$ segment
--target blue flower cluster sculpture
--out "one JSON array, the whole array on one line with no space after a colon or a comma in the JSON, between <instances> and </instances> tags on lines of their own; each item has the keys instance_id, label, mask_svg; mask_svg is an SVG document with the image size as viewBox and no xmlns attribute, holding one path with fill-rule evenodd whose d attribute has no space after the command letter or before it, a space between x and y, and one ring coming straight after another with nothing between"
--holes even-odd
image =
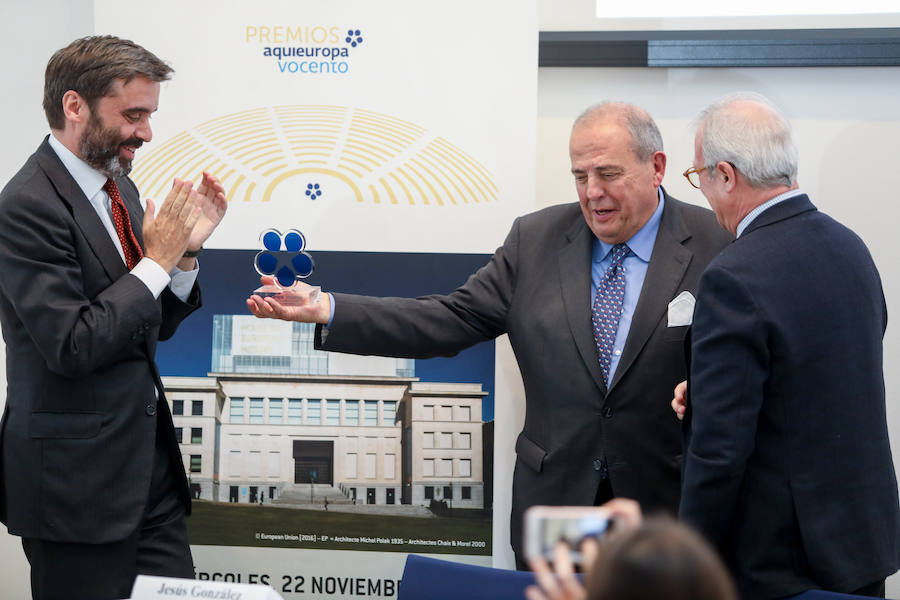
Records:
<instances>
[{"instance_id":1,"label":"blue flower cluster sculpture","mask_svg":"<svg viewBox=\"0 0 900 600\"><path fill-rule=\"evenodd\" d=\"M273 276L276 283L279 287L286 288L292 286L297 280L307 278L314 270L315 266L312 256L305 252L306 242L304 235L300 231L292 229L283 234L275 229L268 229L261 236L261 241L264 249L257 254L254 260L255 268L260 275Z\"/></svg>"}]
</instances>

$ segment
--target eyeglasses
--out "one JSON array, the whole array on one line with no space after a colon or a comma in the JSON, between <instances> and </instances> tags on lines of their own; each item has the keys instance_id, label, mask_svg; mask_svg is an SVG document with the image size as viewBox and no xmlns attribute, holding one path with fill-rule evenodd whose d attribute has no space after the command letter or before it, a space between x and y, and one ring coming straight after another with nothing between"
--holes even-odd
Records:
<instances>
[{"instance_id":1,"label":"eyeglasses","mask_svg":"<svg viewBox=\"0 0 900 600\"><path fill-rule=\"evenodd\" d=\"M699 168L695 168L693 167L688 169L683 172L683 175L694 188L700 189L699 173L711 167L711 165L709 165Z\"/></svg>"}]
</instances>

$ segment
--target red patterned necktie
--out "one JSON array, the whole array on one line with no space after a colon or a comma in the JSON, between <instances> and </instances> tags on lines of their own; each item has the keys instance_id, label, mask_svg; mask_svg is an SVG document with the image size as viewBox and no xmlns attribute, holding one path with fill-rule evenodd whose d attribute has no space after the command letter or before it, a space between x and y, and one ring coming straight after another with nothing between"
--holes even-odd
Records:
<instances>
[{"instance_id":1,"label":"red patterned necktie","mask_svg":"<svg viewBox=\"0 0 900 600\"><path fill-rule=\"evenodd\" d=\"M110 199L112 218L124 254L127 267L130 271L144 255L132 229L129 214L120 195L118 187L113 179L108 179L103 187Z\"/></svg>"},{"instance_id":2,"label":"red patterned necktie","mask_svg":"<svg viewBox=\"0 0 900 600\"><path fill-rule=\"evenodd\" d=\"M623 309L625 286L625 270L623 263L630 250L626 244L622 243L614 245L611 251L612 261L605 274L598 286L592 312L593 330L604 381L609 385L608 376L611 364L611 353L615 342L618 325Z\"/></svg>"}]
</instances>

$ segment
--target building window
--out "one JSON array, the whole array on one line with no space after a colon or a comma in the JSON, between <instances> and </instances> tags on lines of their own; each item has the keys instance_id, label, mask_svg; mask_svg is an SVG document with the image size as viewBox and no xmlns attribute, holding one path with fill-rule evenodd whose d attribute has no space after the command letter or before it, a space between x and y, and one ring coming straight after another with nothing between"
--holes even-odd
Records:
<instances>
[{"instance_id":1,"label":"building window","mask_svg":"<svg viewBox=\"0 0 900 600\"><path fill-rule=\"evenodd\" d=\"M435 476L435 459L424 459L423 470L423 475L427 477Z\"/></svg>"},{"instance_id":2,"label":"building window","mask_svg":"<svg viewBox=\"0 0 900 600\"><path fill-rule=\"evenodd\" d=\"M366 504L376 504L376 488L367 488L366 499Z\"/></svg>"},{"instance_id":3,"label":"building window","mask_svg":"<svg viewBox=\"0 0 900 600\"><path fill-rule=\"evenodd\" d=\"M321 399L307 399L307 415L306 424L311 425L321 425L321 410L322 404Z\"/></svg>"},{"instance_id":4,"label":"building window","mask_svg":"<svg viewBox=\"0 0 900 600\"><path fill-rule=\"evenodd\" d=\"M351 426L359 426L359 400L345 400L345 424Z\"/></svg>"},{"instance_id":5,"label":"building window","mask_svg":"<svg viewBox=\"0 0 900 600\"><path fill-rule=\"evenodd\" d=\"M355 479L357 476L357 453L349 453L346 455L345 468L345 476L349 479Z\"/></svg>"},{"instance_id":6,"label":"building window","mask_svg":"<svg viewBox=\"0 0 900 600\"><path fill-rule=\"evenodd\" d=\"M442 477L452 477L453 473L452 464L453 463L452 459L440 459L440 470L438 475Z\"/></svg>"},{"instance_id":7,"label":"building window","mask_svg":"<svg viewBox=\"0 0 900 600\"><path fill-rule=\"evenodd\" d=\"M378 401L364 401L364 413L363 417L365 426L377 426L378 422L377 418L378 414Z\"/></svg>"},{"instance_id":8,"label":"building window","mask_svg":"<svg viewBox=\"0 0 900 600\"><path fill-rule=\"evenodd\" d=\"M434 498L434 487L432 486L425 486L424 489L424 498L427 500L433 500Z\"/></svg>"},{"instance_id":9,"label":"building window","mask_svg":"<svg viewBox=\"0 0 900 600\"><path fill-rule=\"evenodd\" d=\"M250 403L249 422L252 424L262 424L264 421L264 403L263 398L250 398Z\"/></svg>"},{"instance_id":10,"label":"building window","mask_svg":"<svg viewBox=\"0 0 900 600\"><path fill-rule=\"evenodd\" d=\"M179 416L184 414L184 400L173 400L172 407L172 414L175 415L179 415Z\"/></svg>"},{"instance_id":11,"label":"building window","mask_svg":"<svg viewBox=\"0 0 900 600\"><path fill-rule=\"evenodd\" d=\"M340 400L332 399L326 400L326 425L340 425Z\"/></svg>"},{"instance_id":12,"label":"building window","mask_svg":"<svg viewBox=\"0 0 900 600\"><path fill-rule=\"evenodd\" d=\"M229 502L237 503L239 500L239 486L229 486Z\"/></svg>"},{"instance_id":13,"label":"building window","mask_svg":"<svg viewBox=\"0 0 900 600\"><path fill-rule=\"evenodd\" d=\"M453 490L452 486L444 486L443 489L443 496L445 500L452 500L453 498Z\"/></svg>"},{"instance_id":14,"label":"building window","mask_svg":"<svg viewBox=\"0 0 900 600\"><path fill-rule=\"evenodd\" d=\"M384 454L384 478L388 480L393 480L395 477L395 454Z\"/></svg>"},{"instance_id":15,"label":"building window","mask_svg":"<svg viewBox=\"0 0 900 600\"><path fill-rule=\"evenodd\" d=\"M386 504L392 505L395 504L395 492L394 488L387 488L386 491Z\"/></svg>"},{"instance_id":16,"label":"building window","mask_svg":"<svg viewBox=\"0 0 900 600\"><path fill-rule=\"evenodd\" d=\"M452 421L452 406L439 406L438 408L437 421Z\"/></svg>"},{"instance_id":17,"label":"building window","mask_svg":"<svg viewBox=\"0 0 900 600\"><path fill-rule=\"evenodd\" d=\"M464 449L471 449L471 434L463 432L464 433L459 433L459 448Z\"/></svg>"},{"instance_id":18,"label":"building window","mask_svg":"<svg viewBox=\"0 0 900 600\"><path fill-rule=\"evenodd\" d=\"M257 478L263 475L262 452L258 450L251 450L249 453L248 476L252 478Z\"/></svg>"},{"instance_id":19,"label":"building window","mask_svg":"<svg viewBox=\"0 0 900 600\"><path fill-rule=\"evenodd\" d=\"M191 427L191 439L190 444L202 444L202 428L195 428Z\"/></svg>"},{"instance_id":20,"label":"building window","mask_svg":"<svg viewBox=\"0 0 900 600\"><path fill-rule=\"evenodd\" d=\"M456 413L456 421L462 421L466 422L471 421L471 407L467 406L458 406Z\"/></svg>"},{"instance_id":21,"label":"building window","mask_svg":"<svg viewBox=\"0 0 900 600\"><path fill-rule=\"evenodd\" d=\"M397 401L383 401L383 410L382 425L393 426L396 418L396 411Z\"/></svg>"},{"instance_id":22,"label":"building window","mask_svg":"<svg viewBox=\"0 0 900 600\"><path fill-rule=\"evenodd\" d=\"M279 477L280 473L280 453L276 451L270 451L268 454L268 459L267 474L270 478L274 478ZM270 493L270 499L274 498Z\"/></svg>"},{"instance_id":23,"label":"building window","mask_svg":"<svg viewBox=\"0 0 900 600\"><path fill-rule=\"evenodd\" d=\"M203 416L203 400L193 400L192 403L192 413L191 411L192 416Z\"/></svg>"},{"instance_id":24,"label":"building window","mask_svg":"<svg viewBox=\"0 0 900 600\"><path fill-rule=\"evenodd\" d=\"M424 432L423 437L423 448L429 449L434 447L434 443L435 439L434 432Z\"/></svg>"},{"instance_id":25,"label":"building window","mask_svg":"<svg viewBox=\"0 0 900 600\"><path fill-rule=\"evenodd\" d=\"M230 400L230 410L229 417L231 423L244 423L244 398L231 397Z\"/></svg>"},{"instance_id":26,"label":"building window","mask_svg":"<svg viewBox=\"0 0 900 600\"><path fill-rule=\"evenodd\" d=\"M199 473L201 470L201 455L190 455L190 473Z\"/></svg>"},{"instance_id":27,"label":"building window","mask_svg":"<svg viewBox=\"0 0 900 600\"><path fill-rule=\"evenodd\" d=\"M365 477L371 479L376 477L376 454L372 453L367 453L365 456Z\"/></svg>"},{"instance_id":28,"label":"building window","mask_svg":"<svg viewBox=\"0 0 900 600\"><path fill-rule=\"evenodd\" d=\"M183 439L183 428L179 427L175 427L175 438L177 443L181 444Z\"/></svg>"},{"instance_id":29,"label":"building window","mask_svg":"<svg viewBox=\"0 0 900 600\"><path fill-rule=\"evenodd\" d=\"M452 448L452 433L448 432L441 432L439 436L439 448Z\"/></svg>"},{"instance_id":30,"label":"building window","mask_svg":"<svg viewBox=\"0 0 900 600\"><path fill-rule=\"evenodd\" d=\"M288 424L302 424L302 400L298 399L289 399L288 404Z\"/></svg>"},{"instance_id":31,"label":"building window","mask_svg":"<svg viewBox=\"0 0 900 600\"><path fill-rule=\"evenodd\" d=\"M466 500L471 500L471 487L469 486L462 486L461 489L461 499Z\"/></svg>"},{"instance_id":32,"label":"building window","mask_svg":"<svg viewBox=\"0 0 900 600\"><path fill-rule=\"evenodd\" d=\"M237 477L241 476L241 453L238 449L229 451L228 470L228 475L231 477Z\"/></svg>"},{"instance_id":33,"label":"building window","mask_svg":"<svg viewBox=\"0 0 900 600\"><path fill-rule=\"evenodd\" d=\"M459 477L471 477L471 459L459 459Z\"/></svg>"},{"instance_id":34,"label":"building window","mask_svg":"<svg viewBox=\"0 0 900 600\"><path fill-rule=\"evenodd\" d=\"M283 423L283 399L269 399L269 423L278 424Z\"/></svg>"},{"instance_id":35,"label":"building window","mask_svg":"<svg viewBox=\"0 0 900 600\"><path fill-rule=\"evenodd\" d=\"M434 421L434 405L423 405L422 410L422 420L429 421Z\"/></svg>"}]
</instances>

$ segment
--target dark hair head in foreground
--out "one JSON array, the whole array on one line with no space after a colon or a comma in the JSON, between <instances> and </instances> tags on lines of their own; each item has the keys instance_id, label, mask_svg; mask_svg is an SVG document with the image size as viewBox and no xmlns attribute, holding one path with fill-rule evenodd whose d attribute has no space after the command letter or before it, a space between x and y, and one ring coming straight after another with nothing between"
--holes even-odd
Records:
<instances>
[{"instance_id":1,"label":"dark hair head in foreground","mask_svg":"<svg viewBox=\"0 0 900 600\"><path fill-rule=\"evenodd\" d=\"M737 600L735 588L723 563L707 542L691 529L669 518L647 518L641 526L612 535L601 543L597 560L588 576L588 600Z\"/></svg>"}]
</instances>

